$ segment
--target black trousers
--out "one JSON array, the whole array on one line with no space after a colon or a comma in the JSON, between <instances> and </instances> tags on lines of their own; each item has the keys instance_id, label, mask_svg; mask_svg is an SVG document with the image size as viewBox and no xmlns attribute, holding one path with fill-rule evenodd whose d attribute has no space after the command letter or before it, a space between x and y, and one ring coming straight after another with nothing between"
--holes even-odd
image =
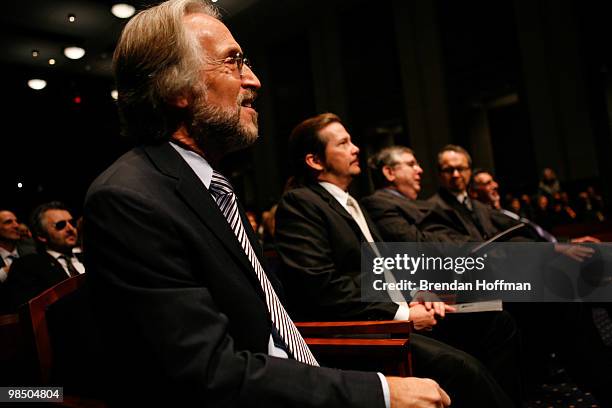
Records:
<instances>
[{"instance_id":1,"label":"black trousers","mask_svg":"<svg viewBox=\"0 0 612 408\"><path fill-rule=\"evenodd\" d=\"M516 323L511 315L507 311L458 314L447 314L445 318L438 319L438 323L431 331L424 334L463 351L477 358L490 372L501 387L517 406L521 405L523 396L522 389L519 358L520 354L520 338Z\"/></svg>"},{"instance_id":2,"label":"black trousers","mask_svg":"<svg viewBox=\"0 0 612 408\"><path fill-rule=\"evenodd\" d=\"M417 334L411 334L411 345L413 360L414 376L431 378L437 381L445 391L449 393L452 400L452 406L469 408L478 407L486 408L499 407L512 407L516 405L505 393L489 371L474 357L464 352L431 338Z\"/></svg>"}]
</instances>

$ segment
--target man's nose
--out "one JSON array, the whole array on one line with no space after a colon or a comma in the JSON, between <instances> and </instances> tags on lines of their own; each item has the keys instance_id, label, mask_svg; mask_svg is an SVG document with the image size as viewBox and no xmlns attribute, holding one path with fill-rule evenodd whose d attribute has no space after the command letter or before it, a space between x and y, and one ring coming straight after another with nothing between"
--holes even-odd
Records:
<instances>
[{"instance_id":1,"label":"man's nose","mask_svg":"<svg viewBox=\"0 0 612 408\"><path fill-rule=\"evenodd\" d=\"M261 88L261 83L258 78L250 67L245 64L241 75L242 83L243 88L249 88L257 90Z\"/></svg>"}]
</instances>

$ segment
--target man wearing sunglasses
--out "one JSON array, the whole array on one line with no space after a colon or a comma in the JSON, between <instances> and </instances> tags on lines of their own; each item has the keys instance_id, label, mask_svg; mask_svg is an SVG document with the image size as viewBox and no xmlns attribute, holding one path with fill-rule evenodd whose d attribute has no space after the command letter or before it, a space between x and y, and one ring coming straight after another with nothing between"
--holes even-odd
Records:
<instances>
[{"instance_id":1,"label":"man wearing sunglasses","mask_svg":"<svg viewBox=\"0 0 612 408\"><path fill-rule=\"evenodd\" d=\"M72 252L78 241L78 233L76 227L76 221L62 202L55 201L40 205L32 213L30 222L34 238L37 245L37 253L18 258L12 265L11 272L6 282L6 292L11 308L15 309L48 288L70 277L85 273L85 268L80 259Z\"/></svg>"}]
</instances>

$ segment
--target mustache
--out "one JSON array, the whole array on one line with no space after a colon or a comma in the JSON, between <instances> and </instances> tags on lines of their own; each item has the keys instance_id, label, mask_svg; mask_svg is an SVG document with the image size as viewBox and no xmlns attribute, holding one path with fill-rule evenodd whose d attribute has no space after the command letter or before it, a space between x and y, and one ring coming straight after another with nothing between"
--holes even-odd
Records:
<instances>
[{"instance_id":1,"label":"mustache","mask_svg":"<svg viewBox=\"0 0 612 408\"><path fill-rule=\"evenodd\" d=\"M238 100L238 104L241 105L245 100L252 103L258 98L258 94L257 91L251 89L247 89L243 94L239 95Z\"/></svg>"}]
</instances>

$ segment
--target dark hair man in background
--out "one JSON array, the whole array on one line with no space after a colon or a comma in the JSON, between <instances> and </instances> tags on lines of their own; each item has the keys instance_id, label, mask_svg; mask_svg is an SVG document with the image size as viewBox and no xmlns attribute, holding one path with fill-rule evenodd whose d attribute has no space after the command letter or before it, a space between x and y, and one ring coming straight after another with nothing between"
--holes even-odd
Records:
<instances>
[{"instance_id":1,"label":"dark hair man in background","mask_svg":"<svg viewBox=\"0 0 612 408\"><path fill-rule=\"evenodd\" d=\"M17 246L21 237L19 230L19 224L14 213L8 210L0 209L0 286L7 278L10 267L13 261L20 256Z\"/></svg>"},{"instance_id":2,"label":"dark hair man in background","mask_svg":"<svg viewBox=\"0 0 612 408\"><path fill-rule=\"evenodd\" d=\"M38 253L26 255L16 260L11 267L11 272L5 284L7 297L13 310L45 290L70 277L85 273L85 268L81 261L73 252L77 244L78 234L76 228L76 222L64 204L58 201L54 201L40 205L33 211L30 222L34 239L38 248Z\"/></svg>"},{"instance_id":3,"label":"dark hair man in background","mask_svg":"<svg viewBox=\"0 0 612 408\"><path fill-rule=\"evenodd\" d=\"M359 150L337 115L325 113L308 119L297 125L292 132L289 140L290 158L293 168L293 180L289 184L295 187L284 194L279 204L276 215L276 233L277 249L285 268L282 275L292 309L300 319L311 320L412 320L417 329L429 328L436 322L434 314L444 315L449 308L439 301L430 311L421 303L416 302L409 305L391 296L388 302L363 302L361 298L361 257L362 243L370 242L369 256L376 256L377 244L381 240L376 227L348 191L351 181L361 173L358 154ZM416 374L423 375L439 380L443 387L449 390L457 406L511 406L509 400L485 368L471 356L436 340L415 334L410 337Z\"/></svg>"},{"instance_id":4,"label":"dark hair man in background","mask_svg":"<svg viewBox=\"0 0 612 408\"><path fill-rule=\"evenodd\" d=\"M123 404L165 406L363 407L439 407L451 404L448 395L432 380L412 378L387 378L371 373L320 368L277 297L278 283L261 265L262 251L228 180L218 172L219 161L226 154L252 144L258 136L257 113L253 106L260 84L241 49L210 3L192 0L171 0L137 14L125 27L113 58L124 130L142 144L120 158L92 183L86 198L84 219L86 263L95 316L101 325L109 366L122 368L114 371L108 391Z\"/></svg>"},{"instance_id":5,"label":"dark hair man in background","mask_svg":"<svg viewBox=\"0 0 612 408\"><path fill-rule=\"evenodd\" d=\"M438 152L438 167L440 187L437 194L428 199L430 210L421 221L419 226L422 231L448 235L448 240L460 242L466 240L478 242L484 241L494 235L497 230L491 223L489 207L469 197L468 190L472 169L472 161L468 152L462 147L455 145L447 145Z\"/></svg>"}]
</instances>

